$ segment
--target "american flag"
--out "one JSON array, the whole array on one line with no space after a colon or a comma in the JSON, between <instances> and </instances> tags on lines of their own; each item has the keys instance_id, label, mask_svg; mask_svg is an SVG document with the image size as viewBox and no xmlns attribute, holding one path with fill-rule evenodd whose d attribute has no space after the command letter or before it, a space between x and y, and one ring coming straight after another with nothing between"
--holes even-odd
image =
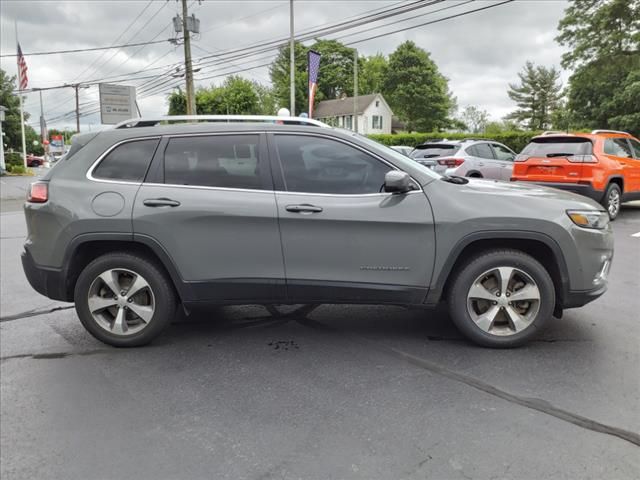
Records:
<instances>
[{"instance_id":1,"label":"american flag","mask_svg":"<svg viewBox=\"0 0 640 480\"><path fill-rule=\"evenodd\" d=\"M27 74L28 68L23 54L20 46L18 43L17 48L17 58L19 81L19 90L25 90L28 85L28 78Z\"/></svg>"},{"instance_id":2,"label":"american flag","mask_svg":"<svg viewBox=\"0 0 640 480\"><path fill-rule=\"evenodd\" d=\"M314 104L315 94L317 87L318 77L320 62L321 55L319 53L309 49L308 54L308 67L309 111L309 118L312 118Z\"/></svg>"}]
</instances>

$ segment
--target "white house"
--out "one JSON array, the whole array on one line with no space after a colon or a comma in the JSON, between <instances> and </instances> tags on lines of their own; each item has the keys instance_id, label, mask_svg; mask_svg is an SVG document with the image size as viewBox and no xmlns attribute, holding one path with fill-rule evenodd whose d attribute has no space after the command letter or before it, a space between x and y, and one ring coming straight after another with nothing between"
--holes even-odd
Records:
<instances>
[{"instance_id":1,"label":"white house","mask_svg":"<svg viewBox=\"0 0 640 480\"><path fill-rule=\"evenodd\" d=\"M358 133L365 134L384 133L391 134L393 112L381 94L370 94L368 95L358 96L355 109L358 117L357 128ZM341 99L322 101L316 106L313 117L330 125L354 130L354 97L341 98Z\"/></svg>"}]
</instances>

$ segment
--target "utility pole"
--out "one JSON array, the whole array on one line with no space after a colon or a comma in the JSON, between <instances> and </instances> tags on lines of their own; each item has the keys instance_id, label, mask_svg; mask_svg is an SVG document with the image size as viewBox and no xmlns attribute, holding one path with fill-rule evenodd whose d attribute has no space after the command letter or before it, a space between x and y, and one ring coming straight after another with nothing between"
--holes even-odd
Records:
<instances>
[{"instance_id":1,"label":"utility pole","mask_svg":"<svg viewBox=\"0 0 640 480\"><path fill-rule=\"evenodd\" d=\"M79 98L79 90L80 84L74 84L73 86L75 90L75 102L76 124L76 129L77 133L80 133L80 119Z\"/></svg>"},{"instance_id":2,"label":"utility pole","mask_svg":"<svg viewBox=\"0 0 640 480\"><path fill-rule=\"evenodd\" d=\"M195 94L193 80L193 75L190 40L190 31L187 24L188 16L187 0L182 0L182 12L183 10L182 21L184 44L185 70L186 84L186 106L188 115L196 115L196 109Z\"/></svg>"},{"instance_id":3,"label":"utility pole","mask_svg":"<svg viewBox=\"0 0 640 480\"><path fill-rule=\"evenodd\" d=\"M358 54L357 49L354 49L354 110L353 129L357 134L358 130L358 113L357 109L358 95Z\"/></svg>"},{"instance_id":4,"label":"utility pole","mask_svg":"<svg viewBox=\"0 0 640 480\"><path fill-rule=\"evenodd\" d=\"M290 0L290 115L295 117L295 63L294 40L294 11L293 0Z\"/></svg>"}]
</instances>

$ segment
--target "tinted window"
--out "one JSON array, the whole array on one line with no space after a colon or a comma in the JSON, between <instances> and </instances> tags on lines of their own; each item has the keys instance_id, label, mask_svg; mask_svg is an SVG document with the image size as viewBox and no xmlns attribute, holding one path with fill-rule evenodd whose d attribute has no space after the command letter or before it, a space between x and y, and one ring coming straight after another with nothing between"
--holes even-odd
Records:
<instances>
[{"instance_id":1,"label":"tinted window","mask_svg":"<svg viewBox=\"0 0 640 480\"><path fill-rule=\"evenodd\" d=\"M640 142L634 139L629 139L629 141L631 144L634 151L634 158L639 159L640 159Z\"/></svg>"},{"instance_id":2,"label":"tinted window","mask_svg":"<svg viewBox=\"0 0 640 480\"><path fill-rule=\"evenodd\" d=\"M466 151L473 156L480 157L478 158L494 159L494 156L491 147L486 143L480 143L466 148Z\"/></svg>"},{"instance_id":3,"label":"tinted window","mask_svg":"<svg viewBox=\"0 0 640 480\"><path fill-rule=\"evenodd\" d=\"M382 162L353 147L337 141L312 136L292 135L275 135L276 144L283 171L286 188L290 191L314 193L343 194L358 194L379 193L384 183L384 176L391 168Z\"/></svg>"},{"instance_id":4,"label":"tinted window","mask_svg":"<svg viewBox=\"0 0 640 480\"><path fill-rule=\"evenodd\" d=\"M513 161L514 159L514 154L507 148L501 145L497 144L492 144L493 149L497 159L505 161Z\"/></svg>"},{"instance_id":5,"label":"tinted window","mask_svg":"<svg viewBox=\"0 0 640 480\"><path fill-rule=\"evenodd\" d=\"M218 135L216 136L203 136L171 138L166 148L164 161L165 183L170 184L249 189L261 189L266 188L261 179L258 151L259 135Z\"/></svg>"},{"instance_id":6,"label":"tinted window","mask_svg":"<svg viewBox=\"0 0 640 480\"><path fill-rule=\"evenodd\" d=\"M104 158L93 172L93 178L139 182L143 180L156 148L159 141L158 139L149 139L124 143L116 147Z\"/></svg>"},{"instance_id":7,"label":"tinted window","mask_svg":"<svg viewBox=\"0 0 640 480\"><path fill-rule=\"evenodd\" d=\"M589 155L593 153L592 142L585 138L575 137L561 137L559 138L543 138L534 140L525 147L521 153L523 155L539 157L546 157L580 155Z\"/></svg>"},{"instance_id":8,"label":"tinted window","mask_svg":"<svg viewBox=\"0 0 640 480\"><path fill-rule=\"evenodd\" d=\"M624 158L628 158L633 157L630 145L627 143L626 139L619 138L613 139L608 138L605 140L604 151L606 154Z\"/></svg>"},{"instance_id":9,"label":"tinted window","mask_svg":"<svg viewBox=\"0 0 640 480\"><path fill-rule=\"evenodd\" d=\"M438 157L455 155L461 145L426 144L422 145L418 145L412 153L411 156L414 158L434 158Z\"/></svg>"}]
</instances>

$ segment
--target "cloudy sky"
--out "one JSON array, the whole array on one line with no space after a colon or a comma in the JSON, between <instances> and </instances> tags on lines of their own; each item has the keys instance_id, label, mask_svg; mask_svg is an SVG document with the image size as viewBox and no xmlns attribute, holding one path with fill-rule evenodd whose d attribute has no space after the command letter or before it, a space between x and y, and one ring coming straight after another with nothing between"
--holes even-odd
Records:
<instances>
[{"instance_id":1,"label":"cloudy sky","mask_svg":"<svg viewBox=\"0 0 640 480\"><path fill-rule=\"evenodd\" d=\"M137 86L139 103L143 116L167 113L166 96L182 79L170 75L183 57L182 46L174 46L166 40L175 36L171 22L181 5L175 0L54 0L1 0L1 54L15 54L15 21L17 20L19 38L29 69L29 87L48 87L86 81L108 80ZM475 105L488 111L493 119L500 119L515 107L506 94L508 83L517 81L517 73L527 60L548 66L559 66L563 49L554 41L557 25L568 3L564 0L516 0L494 8L358 43L360 54L390 53L403 41L412 40L428 51L446 77L461 109L468 105ZM274 56L275 50L246 56L247 51L227 55L225 63L211 55L288 37L289 28L289 0L188 0L189 8L200 20L200 34L193 43L192 53L196 60L197 85L219 84L227 74L243 70L239 75L267 84L269 80L267 64ZM412 2L392 0L295 0L295 31L300 33ZM377 34L389 32L493 4L499 0L448 0L374 23L319 37L338 38L346 44ZM43 95L45 114L50 127L75 127L73 89L47 90ZM100 127L99 114L95 113L98 96L97 85L80 90L82 130ZM35 56L28 53L98 47L152 41L163 41L151 45L103 51ZM36 125L40 107L38 93L29 93L24 107L32 116L30 123ZM16 74L16 57L1 57L1 69ZM570 73L562 72L565 83Z\"/></svg>"}]
</instances>

